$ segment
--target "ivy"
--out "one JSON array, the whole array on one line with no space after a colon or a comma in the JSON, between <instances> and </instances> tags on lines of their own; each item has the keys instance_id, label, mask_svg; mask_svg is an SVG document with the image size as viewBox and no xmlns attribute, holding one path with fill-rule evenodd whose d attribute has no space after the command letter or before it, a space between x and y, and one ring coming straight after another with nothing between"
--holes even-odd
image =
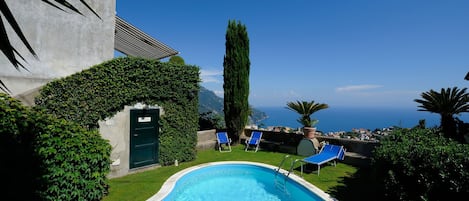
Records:
<instances>
[{"instance_id":1,"label":"ivy","mask_svg":"<svg viewBox=\"0 0 469 201\"><path fill-rule=\"evenodd\" d=\"M123 110L125 105L132 105L139 102L149 105L157 105L162 107L165 113L160 119L160 165L170 164L176 159L183 161L194 160L196 153L195 148L197 139L198 115L199 67L180 65L138 58L124 57L108 61L67 77L50 82L41 89L40 94L35 100L36 106L32 109L24 107L19 101L1 92L0 97L0 153L2 157L1 170L5 175L1 178L9 185L2 190L2 194L6 199L31 200L100 200L107 193L108 187L106 176L109 172L111 147L107 140L102 139L98 131L98 121L110 117Z\"/></svg>"},{"instance_id":2,"label":"ivy","mask_svg":"<svg viewBox=\"0 0 469 201\"><path fill-rule=\"evenodd\" d=\"M104 120L123 110L125 105L133 105L139 102L149 105L157 105L162 107L165 113L160 119L160 154L159 158L162 165L171 164L176 158L180 161L189 161L195 158L195 150L198 126L198 112L199 68L195 66L162 62L155 60L132 57L120 57L108 61L67 77L53 81L44 86L35 100L36 106L60 118L76 122L89 129L98 129L98 120Z\"/></svg>"}]
</instances>

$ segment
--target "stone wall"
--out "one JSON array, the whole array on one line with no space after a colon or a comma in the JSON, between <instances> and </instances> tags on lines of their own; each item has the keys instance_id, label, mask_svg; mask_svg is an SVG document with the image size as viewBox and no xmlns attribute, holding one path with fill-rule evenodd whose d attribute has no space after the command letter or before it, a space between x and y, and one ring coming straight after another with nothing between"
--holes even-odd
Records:
<instances>
[{"instance_id":1,"label":"stone wall","mask_svg":"<svg viewBox=\"0 0 469 201\"><path fill-rule=\"evenodd\" d=\"M296 154L296 147L304 136L301 134L292 133L288 133L269 131L260 130L263 134L261 145L261 148L265 148L267 149L272 148L275 146L279 151L294 154ZM379 142L365 141L331 137L321 136L316 136L320 142L325 141L332 144L341 145L349 152L358 155L369 158L372 154L375 147L379 145ZM216 140L215 129L211 130L201 131L198 132L198 138L197 149L210 149L215 148L216 144ZM253 130L247 128L245 131L246 136L243 138L248 138Z\"/></svg>"},{"instance_id":2,"label":"stone wall","mask_svg":"<svg viewBox=\"0 0 469 201\"><path fill-rule=\"evenodd\" d=\"M209 130L205 130L199 131L197 132L198 140L196 147L197 151L198 150L215 149L216 147L217 142L216 133L216 129L213 129Z\"/></svg>"},{"instance_id":3,"label":"stone wall","mask_svg":"<svg viewBox=\"0 0 469 201\"><path fill-rule=\"evenodd\" d=\"M365 157L371 157L372 155L372 151L373 151L375 147L379 145L379 142L366 141L347 139L341 138L327 137L323 136L319 136L317 137L319 141L326 141L332 144L334 144L341 145L345 147L347 152L351 152L359 154Z\"/></svg>"},{"instance_id":4,"label":"stone wall","mask_svg":"<svg viewBox=\"0 0 469 201\"><path fill-rule=\"evenodd\" d=\"M359 166L368 166L370 163L370 158L375 147L379 145L379 142L366 141L347 139L330 137L322 136L315 136L321 142L325 141L331 144L340 145L344 146L346 150L346 156L343 163ZM304 136L301 134L292 133L288 133L269 131L265 131L261 130L263 133L263 140L260 144L261 148L283 153L293 154L297 154L297 147L299 143ZM247 137L249 137L252 130L246 128L245 132Z\"/></svg>"}]
</instances>

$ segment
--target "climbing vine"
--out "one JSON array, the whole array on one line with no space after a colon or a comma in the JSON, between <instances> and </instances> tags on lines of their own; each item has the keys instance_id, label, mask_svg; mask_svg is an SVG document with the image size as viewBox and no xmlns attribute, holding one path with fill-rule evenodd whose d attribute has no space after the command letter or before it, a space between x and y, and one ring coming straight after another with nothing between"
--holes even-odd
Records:
<instances>
[{"instance_id":1,"label":"climbing vine","mask_svg":"<svg viewBox=\"0 0 469 201\"><path fill-rule=\"evenodd\" d=\"M195 158L195 146L197 142L198 116L199 69L197 66L176 64L147 59L131 57L119 57L64 78L52 81L42 88L35 100L36 106L58 117L76 122L89 129L98 129L98 121L113 116L118 112L123 110L125 105L133 105L137 103L143 103L149 105L157 105L162 107L165 113L160 120L160 164L171 164L176 158L182 161L189 161Z\"/></svg>"}]
</instances>

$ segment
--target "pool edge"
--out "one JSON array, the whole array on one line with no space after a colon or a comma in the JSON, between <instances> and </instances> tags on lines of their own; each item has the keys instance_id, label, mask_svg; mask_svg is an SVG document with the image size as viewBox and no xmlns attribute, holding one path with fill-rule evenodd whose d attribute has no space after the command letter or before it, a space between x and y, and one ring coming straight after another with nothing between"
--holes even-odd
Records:
<instances>
[{"instance_id":1,"label":"pool edge","mask_svg":"<svg viewBox=\"0 0 469 201\"><path fill-rule=\"evenodd\" d=\"M158 192L145 201L160 201L167 196L171 192L174 187L176 182L182 177L186 174L195 170L205 167L213 165L228 164L248 164L260 166L271 169L275 171L278 167L267 164L255 162L245 161L225 161L221 162L213 162L205 163L190 167L182 170L174 174L165 181L162 186ZM334 198L333 197L312 184L308 182L301 177L295 174L291 174L288 176L298 183L310 190L323 199L329 201L338 201ZM289 172L283 169L279 169L281 173L287 173Z\"/></svg>"}]
</instances>

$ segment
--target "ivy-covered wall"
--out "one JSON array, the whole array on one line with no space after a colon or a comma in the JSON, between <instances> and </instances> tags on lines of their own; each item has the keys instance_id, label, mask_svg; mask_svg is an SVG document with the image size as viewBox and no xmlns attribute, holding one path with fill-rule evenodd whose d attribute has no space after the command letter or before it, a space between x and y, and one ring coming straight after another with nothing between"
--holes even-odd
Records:
<instances>
[{"instance_id":1,"label":"ivy-covered wall","mask_svg":"<svg viewBox=\"0 0 469 201\"><path fill-rule=\"evenodd\" d=\"M175 159L182 161L189 161L195 158L196 150L198 123L198 93L200 86L199 67L190 65L180 65L153 60L130 57L120 57L100 64L78 73L51 82L42 88L35 100L36 105L59 117L77 122L88 129L97 129L98 121L113 116L118 112L123 110L125 105L133 105L140 102L149 105L158 105L164 109L164 114L160 119L160 143L159 158L162 165L172 164Z\"/></svg>"}]
</instances>

